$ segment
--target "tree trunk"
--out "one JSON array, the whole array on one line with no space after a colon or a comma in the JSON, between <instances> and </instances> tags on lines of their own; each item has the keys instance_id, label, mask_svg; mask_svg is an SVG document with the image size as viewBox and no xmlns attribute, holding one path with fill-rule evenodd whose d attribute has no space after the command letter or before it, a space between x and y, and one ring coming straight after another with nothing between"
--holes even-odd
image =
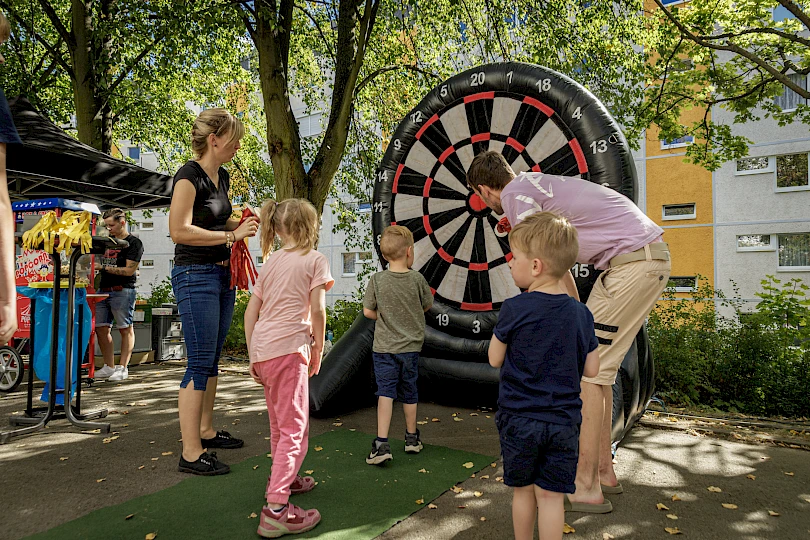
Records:
<instances>
[{"instance_id":1,"label":"tree trunk","mask_svg":"<svg viewBox=\"0 0 810 540\"><path fill-rule=\"evenodd\" d=\"M103 102L98 98L92 44L92 1L72 0L72 35L74 42L70 48L71 60L75 76L72 82L75 103L77 128L80 141L100 151L104 151L102 116L99 112ZM107 143L108 151L111 145Z\"/></svg>"}]
</instances>

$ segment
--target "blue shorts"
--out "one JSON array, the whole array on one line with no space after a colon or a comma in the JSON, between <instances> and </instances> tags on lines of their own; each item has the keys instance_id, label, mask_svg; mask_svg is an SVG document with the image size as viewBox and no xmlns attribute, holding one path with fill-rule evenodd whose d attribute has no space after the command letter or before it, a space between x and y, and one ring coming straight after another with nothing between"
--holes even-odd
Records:
<instances>
[{"instance_id":1,"label":"blue shorts","mask_svg":"<svg viewBox=\"0 0 810 540\"><path fill-rule=\"evenodd\" d=\"M413 404L418 403L417 381L419 352L393 354L373 352L373 359L374 369L377 386L376 396L386 397L397 400L405 404Z\"/></svg>"},{"instance_id":2,"label":"blue shorts","mask_svg":"<svg viewBox=\"0 0 810 540\"><path fill-rule=\"evenodd\" d=\"M534 484L545 490L560 493L574 493L578 458L579 426L556 424L519 416L499 411L496 415L496 420L504 463L504 484L513 487L522 487Z\"/></svg>"},{"instance_id":3,"label":"blue shorts","mask_svg":"<svg viewBox=\"0 0 810 540\"><path fill-rule=\"evenodd\" d=\"M124 329L132 326L136 299L136 290L133 288L125 288L120 291L111 291L107 293L108 297L98 302L95 307L95 327L111 327L114 319L117 328Z\"/></svg>"}]
</instances>

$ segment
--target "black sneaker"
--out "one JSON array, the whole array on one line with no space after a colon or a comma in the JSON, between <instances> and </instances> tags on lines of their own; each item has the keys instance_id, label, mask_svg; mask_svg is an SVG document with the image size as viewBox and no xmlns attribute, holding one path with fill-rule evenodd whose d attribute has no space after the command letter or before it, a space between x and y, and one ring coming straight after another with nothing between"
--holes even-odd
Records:
<instances>
[{"instance_id":1,"label":"black sneaker","mask_svg":"<svg viewBox=\"0 0 810 540\"><path fill-rule=\"evenodd\" d=\"M381 442L375 439L372 443L372 451L366 459L366 464L379 465L393 459L389 443L387 442Z\"/></svg>"},{"instance_id":2,"label":"black sneaker","mask_svg":"<svg viewBox=\"0 0 810 540\"><path fill-rule=\"evenodd\" d=\"M420 437L420 433L418 429L415 434L411 434L406 431L405 438L405 452L413 454L419 453L423 448L423 446Z\"/></svg>"},{"instance_id":3,"label":"black sneaker","mask_svg":"<svg viewBox=\"0 0 810 540\"><path fill-rule=\"evenodd\" d=\"M178 471L198 475L209 476L226 474L230 472L230 467L217 459L216 452L209 453L204 451L196 461L190 462L186 460L181 456L178 468Z\"/></svg>"},{"instance_id":4,"label":"black sneaker","mask_svg":"<svg viewBox=\"0 0 810 540\"><path fill-rule=\"evenodd\" d=\"M233 437L226 431L218 431L214 438L206 439L201 439L202 448L209 449L213 448L232 449L241 448L244 444L243 440Z\"/></svg>"}]
</instances>

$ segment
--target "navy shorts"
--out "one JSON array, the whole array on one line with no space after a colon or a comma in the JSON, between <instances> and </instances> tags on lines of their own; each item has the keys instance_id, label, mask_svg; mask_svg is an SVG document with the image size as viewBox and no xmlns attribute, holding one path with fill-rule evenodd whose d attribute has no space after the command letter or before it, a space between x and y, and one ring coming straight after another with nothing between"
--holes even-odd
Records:
<instances>
[{"instance_id":1,"label":"navy shorts","mask_svg":"<svg viewBox=\"0 0 810 540\"><path fill-rule=\"evenodd\" d=\"M499 411L496 415L496 424L498 428L504 464L504 484L513 487L522 487L534 484L548 491L562 493L574 493L578 456L579 426L556 424L515 415Z\"/></svg>"},{"instance_id":2,"label":"navy shorts","mask_svg":"<svg viewBox=\"0 0 810 540\"><path fill-rule=\"evenodd\" d=\"M418 403L417 381L419 352L393 354L373 352L373 359L374 369L377 386L377 396L386 397L397 400L405 404L413 404Z\"/></svg>"}]
</instances>

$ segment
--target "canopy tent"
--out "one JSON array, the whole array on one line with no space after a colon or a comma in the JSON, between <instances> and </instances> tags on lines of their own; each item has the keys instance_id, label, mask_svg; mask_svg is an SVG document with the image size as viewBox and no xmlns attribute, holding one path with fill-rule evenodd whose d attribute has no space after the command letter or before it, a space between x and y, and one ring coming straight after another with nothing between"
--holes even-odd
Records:
<instances>
[{"instance_id":1,"label":"canopy tent","mask_svg":"<svg viewBox=\"0 0 810 540\"><path fill-rule=\"evenodd\" d=\"M37 111L25 97L20 96L9 101L13 118L23 145L9 145L7 159L8 189L12 201L21 200L60 197L98 204L101 208L118 206L133 209L169 207L171 194L171 177L114 158L78 141L66 133Z\"/></svg>"}]
</instances>

